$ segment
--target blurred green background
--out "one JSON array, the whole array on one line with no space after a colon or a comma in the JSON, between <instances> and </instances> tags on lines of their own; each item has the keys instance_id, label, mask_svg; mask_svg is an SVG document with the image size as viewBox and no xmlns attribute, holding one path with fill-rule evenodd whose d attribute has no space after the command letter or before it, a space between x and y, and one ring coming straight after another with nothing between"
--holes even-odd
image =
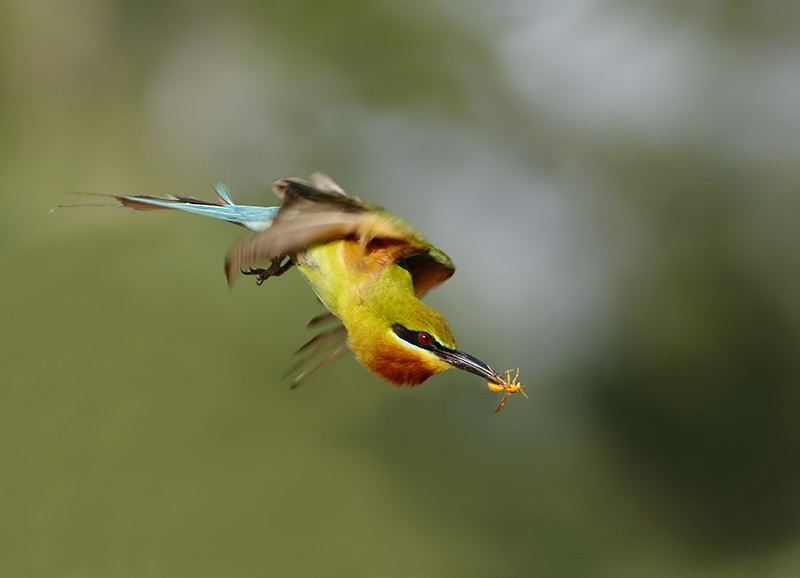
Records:
<instances>
[{"instance_id":1,"label":"blurred green background","mask_svg":"<svg viewBox=\"0 0 800 578\"><path fill-rule=\"evenodd\" d=\"M0 378L0 575L21 577L330 576L409 577L522 576L639 577L798 576L800 559L800 3L787 1L644 2L628 0L440 2L175 2L7 0L0 5L0 265L2 274ZM473 376L449 371L414 389L390 387L347 357L293 392L283 377L295 349L312 335L304 326L322 308L295 272L259 287L247 279L228 290L222 271L223 257L244 231L188 215L107 209L49 209L81 200L66 191L130 194L176 193L214 199L210 184L223 180L240 203L275 204L269 183L318 170L331 174L346 190L405 217L454 259L459 272L427 300L446 314L461 347L498 368L519 366L531 399L511 398L500 416L491 414L501 398Z\"/></svg>"}]
</instances>

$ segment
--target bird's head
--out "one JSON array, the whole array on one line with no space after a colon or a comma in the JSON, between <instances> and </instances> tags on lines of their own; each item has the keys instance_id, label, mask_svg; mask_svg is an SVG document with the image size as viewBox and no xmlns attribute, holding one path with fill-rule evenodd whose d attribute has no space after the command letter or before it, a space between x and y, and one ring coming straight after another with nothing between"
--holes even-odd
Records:
<instances>
[{"instance_id":1,"label":"bird's head","mask_svg":"<svg viewBox=\"0 0 800 578\"><path fill-rule=\"evenodd\" d=\"M398 323L393 324L392 331L400 347L406 350L400 357L412 358L411 364L415 365L424 377L422 381L435 373L453 368L460 369L475 374L488 381L494 382L499 379L493 370L486 364L469 354L458 349L442 316L445 331L440 330L412 329ZM451 338L447 339L436 336L444 334ZM425 370L431 372L425 376ZM410 386L416 384L409 381Z\"/></svg>"},{"instance_id":2,"label":"bird's head","mask_svg":"<svg viewBox=\"0 0 800 578\"><path fill-rule=\"evenodd\" d=\"M436 373L454 368L473 373L488 381L497 382L501 378L483 362L457 348L445 317L415 298L401 309L396 309L393 316L385 318L381 326L350 328L350 345L362 364L388 381L397 385L418 385Z\"/></svg>"}]
</instances>

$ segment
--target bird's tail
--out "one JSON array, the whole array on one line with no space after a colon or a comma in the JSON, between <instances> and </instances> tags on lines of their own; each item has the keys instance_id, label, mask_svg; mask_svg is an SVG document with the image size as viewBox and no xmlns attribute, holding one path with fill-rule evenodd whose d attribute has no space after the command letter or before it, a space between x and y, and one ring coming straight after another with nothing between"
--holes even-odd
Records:
<instances>
[{"instance_id":1,"label":"bird's tail","mask_svg":"<svg viewBox=\"0 0 800 578\"><path fill-rule=\"evenodd\" d=\"M59 207L94 206L119 206L132 208L138 210L150 210L173 209L227 221L244 227L253 231L264 231L270 227L280 207L266 207L242 205L237 205L232 202L225 186L221 183L214 186L219 202L208 202L191 197L168 195L161 197L145 195L124 196L110 195L99 195L92 193L78 193L113 198L117 199L118 203L109 204L59 205Z\"/></svg>"}]
</instances>

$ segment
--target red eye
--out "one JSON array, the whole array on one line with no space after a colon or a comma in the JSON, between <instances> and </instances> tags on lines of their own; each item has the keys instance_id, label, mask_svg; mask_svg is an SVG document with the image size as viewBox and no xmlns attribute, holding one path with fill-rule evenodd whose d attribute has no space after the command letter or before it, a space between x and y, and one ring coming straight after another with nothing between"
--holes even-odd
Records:
<instances>
[{"instance_id":1,"label":"red eye","mask_svg":"<svg viewBox=\"0 0 800 578\"><path fill-rule=\"evenodd\" d=\"M420 332L418 338L420 343L424 345L430 344L433 338L432 337L430 333L426 332Z\"/></svg>"}]
</instances>

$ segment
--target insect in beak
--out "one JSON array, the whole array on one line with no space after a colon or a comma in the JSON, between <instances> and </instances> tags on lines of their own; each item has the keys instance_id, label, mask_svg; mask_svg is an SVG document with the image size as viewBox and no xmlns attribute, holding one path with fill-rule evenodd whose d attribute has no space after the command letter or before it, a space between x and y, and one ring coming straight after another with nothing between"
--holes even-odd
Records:
<instances>
[{"instance_id":1,"label":"insect in beak","mask_svg":"<svg viewBox=\"0 0 800 578\"><path fill-rule=\"evenodd\" d=\"M495 382L490 381L486 384L490 390L497 392L505 391L506 393L497 409L495 410L495 414L501 411L509 397L514 393L520 392L527 399L528 397L523 390L527 385L518 383L517 381L519 374L519 368L517 368L516 373L513 379L510 377L512 370L510 369L505 372L505 377L503 378L498 375L499 381Z\"/></svg>"}]
</instances>

